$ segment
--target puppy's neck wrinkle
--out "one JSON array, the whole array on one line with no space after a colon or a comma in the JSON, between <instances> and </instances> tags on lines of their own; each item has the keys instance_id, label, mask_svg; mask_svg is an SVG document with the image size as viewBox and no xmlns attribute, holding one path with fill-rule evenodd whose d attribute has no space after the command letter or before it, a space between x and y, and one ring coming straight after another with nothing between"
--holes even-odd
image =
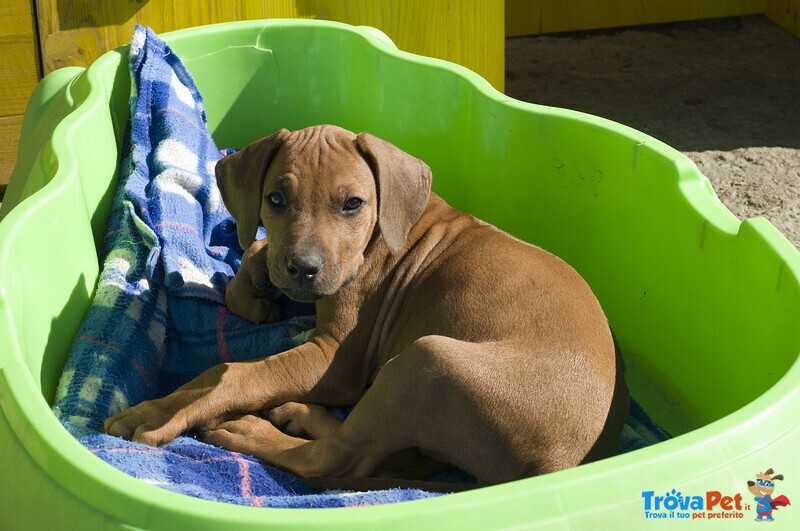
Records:
<instances>
[{"instance_id":1,"label":"puppy's neck wrinkle","mask_svg":"<svg viewBox=\"0 0 800 531\"><path fill-rule=\"evenodd\" d=\"M342 362L361 374L350 374L353 381L365 386L373 382L380 367L406 346L401 344L388 344L390 333L398 315L402 310L409 288L413 288L415 278L419 277L456 238L464 223L452 222L462 217L466 222L472 218L457 211L436 195L432 193L428 203L417 223L411 228L405 249L398 255L392 255L381 237L374 238L367 247L364 261L355 280L332 297L325 298L317 302L318 334L331 338L338 345L336 356ZM370 361L357 366L346 363L346 359L366 359Z\"/></svg>"},{"instance_id":2,"label":"puppy's neck wrinkle","mask_svg":"<svg viewBox=\"0 0 800 531\"><path fill-rule=\"evenodd\" d=\"M366 353L371 358L370 383L374 380L380 367L398 352L387 343L397 317L402 310L409 289L413 287L414 280L424 274L426 268L445 250L456 235L452 229L459 224L451 223L457 218L466 216L450 206L438 196L432 193L424 211L410 231L405 250L399 255L393 256L382 241L378 242L364 265L382 273L378 275L367 274L367 277L380 278L379 286L366 287L373 301L364 300L365 306L374 308Z\"/></svg>"}]
</instances>

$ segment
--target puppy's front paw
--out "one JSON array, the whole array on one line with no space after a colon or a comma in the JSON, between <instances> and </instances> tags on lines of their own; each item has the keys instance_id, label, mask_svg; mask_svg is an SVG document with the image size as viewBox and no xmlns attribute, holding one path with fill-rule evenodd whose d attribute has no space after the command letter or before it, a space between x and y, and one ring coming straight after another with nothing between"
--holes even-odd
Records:
<instances>
[{"instance_id":1,"label":"puppy's front paw","mask_svg":"<svg viewBox=\"0 0 800 531\"><path fill-rule=\"evenodd\" d=\"M241 364L230 363L217 365L207 370L166 397L145 401L118 413L105 420L104 431L110 435L153 446L165 445L190 428L213 425L231 411L239 409L241 393L232 392L242 387Z\"/></svg>"},{"instance_id":2,"label":"puppy's front paw","mask_svg":"<svg viewBox=\"0 0 800 531\"><path fill-rule=\"evenodd\" d=\"M200 439L209 444L268 461L277 453L283 450L297 445L299 441L294 443L267 420L251 414L247 414L223 422L213 428L206 430L199 435Z\"/></svg>"},{"instance_id":3,"label":"puppy's front paw","mask_svg":"<svg viewBox=\"0 0 800 531\"><path fill-rule=\"evenodd\" d=\"M240 268L227 287L225 299L226 305L231 312L252 322L258 324L275 322L281 320L281 308L275 301L277 291L270 282L267 267L267 241L263 239L253 243L244 254Z\"/></svg>"},{"instance_id":4,"label":"puppy's front paw","mask_svg":"<svg viewBox=\"0 0 800 531\"><path fill-rule=\"evenodd\" d=\"M125 410L105 420L104 425L104 431L110 435L122 438L151 446L159 446L170 442L186 429L186 423L182 421L182 416L170 407L165 399L146 401Z\"/></svg>"},{"instance_id":5,"label":"puppy's front paw","mask_svg":"<svg viewBox=\"0 0 800 531\"><path fill-rule=\"evenodd\" d=\"M226 291L225 302L228 309L233 313L255 324L272 323L281 320L282 314L280 305L272 300L271 296L266 289L262 291L255 286L246 284L247 280L243 279L237 274L228 286Z\"/></svg>"}]
</instances>

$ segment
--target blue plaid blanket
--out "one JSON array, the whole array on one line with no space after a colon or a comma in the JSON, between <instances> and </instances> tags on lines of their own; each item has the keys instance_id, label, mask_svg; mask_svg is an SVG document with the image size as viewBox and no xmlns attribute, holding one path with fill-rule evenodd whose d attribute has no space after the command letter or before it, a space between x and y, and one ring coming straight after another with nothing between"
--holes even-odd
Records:
<instances>
[{"instance_id":1,"label":"blue plaid blanket","mask_svg":"<svg viewBox=\"0 0 800 531\"><path fill-rule=\"evenodd\" d=\"M284 322L255 326L229 313L224 304L224 290L241 263L242 249L238 246L235 224L222 203L213 170L221 155L207 129L204 103L192 78L178 57L148 28L137 27L130 48L131 93L130 116L115 198L107 224L101 259L103 266L92 305L75 340L58 386L54 412L66 427L91 453L130 475L169 490L206 499L248 505L278 507L330 507L377 504L438 495L414 489L396 489L361 493L343 492L314 493L298 479L253 458L206 444L184 435L163 448L153 448L106 435L101 429L104 419L140 401L163 396L206 369L221 362L252 359L284 351L308 339L314 325L313 308L282 300ZM667 438L640 408L634 406L623 436L622 451L634 449Z\"/></svg>"}]
</instances>

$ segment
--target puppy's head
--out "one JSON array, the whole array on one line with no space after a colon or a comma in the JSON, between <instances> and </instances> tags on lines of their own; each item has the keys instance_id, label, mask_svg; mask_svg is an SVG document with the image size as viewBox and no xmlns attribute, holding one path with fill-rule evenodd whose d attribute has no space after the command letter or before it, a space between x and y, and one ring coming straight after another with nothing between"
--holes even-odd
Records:
<instances>
[{"instance_id":1,"label":"puppy's head","mask_svg":"<svg viewBox=\"0 0 800 531\"><path fill-rule=\"evenodd\" d=\"M290 297L299 301L310 302L335 293L353 279L363 261L365 252L377 231L392 254L402 253L410 229L420 216L429 196L431 178L430 169L422 162L385 141L366 133L356 135L336 126L316 126L291 133L283 130L257 141L238 152L219 161L216 167L216 175L223 200L236 221L240 245L246 249L253 242L259 223L265 227L269 239L267 259L270 280Z\"/></svg>"}]
</instances>

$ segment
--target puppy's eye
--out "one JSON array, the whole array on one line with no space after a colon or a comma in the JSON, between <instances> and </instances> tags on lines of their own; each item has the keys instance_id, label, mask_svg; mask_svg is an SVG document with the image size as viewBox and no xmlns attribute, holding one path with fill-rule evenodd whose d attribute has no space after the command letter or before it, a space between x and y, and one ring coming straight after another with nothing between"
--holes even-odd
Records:
<instances>
[{"instance_id":1,"label":"puppy's eye","mask_svg":"<svg viewBox=\"0 0 800 531\"><path fill-rule=\"evenodd\" d=\"M285 197L279 192L271 192L267 197L267 199L272 206L279 207L285 207L286 203Z\"/></svg>"},{"instance_id":2,"label":"puppy's eye","mask_svg":"<svg viewBox=\"0 0 800 531\"><path fill-rule=\"evenodd\" d=\"M365 201L357 197L351 197L345 202L342 208L342 212L354 212L361 208Z\"/></svg>"}]
</instances>

